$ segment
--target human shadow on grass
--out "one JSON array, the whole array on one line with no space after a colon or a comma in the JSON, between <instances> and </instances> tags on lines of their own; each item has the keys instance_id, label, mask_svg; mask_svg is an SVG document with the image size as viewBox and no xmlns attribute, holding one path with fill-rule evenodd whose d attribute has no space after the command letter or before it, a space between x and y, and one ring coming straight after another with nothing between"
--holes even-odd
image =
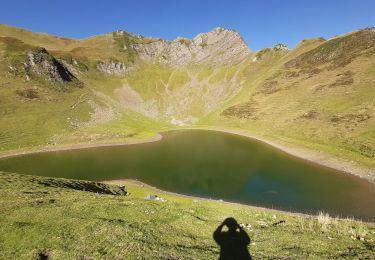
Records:
<instances>
[{"instance_id":1,"label":"human shadow on grass","mask_svg":"<svg viewBox=\"0 0 375 260\"><path fill-rule=\"evenodd\" d=\"M220 224L214 232L213 237L216 242L220 247L220 255L219 260L247 260L252 259L247 247L250 243L250 238L246 232L237 222L234 218L230 217L224 220L222 224ZM223 230L224 227L226 227L226 231Z\"/></svg>"}]
</instances>

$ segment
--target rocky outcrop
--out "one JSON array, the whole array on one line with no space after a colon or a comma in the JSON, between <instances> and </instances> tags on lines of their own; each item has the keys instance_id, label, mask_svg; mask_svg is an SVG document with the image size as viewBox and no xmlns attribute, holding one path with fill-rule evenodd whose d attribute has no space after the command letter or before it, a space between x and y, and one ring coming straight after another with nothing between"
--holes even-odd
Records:
<instances>
[{"instance_id":1,"label":"rocky outcrop","mask_svg":"<svg viewBox=\"0 0 375 260\"><path fill-rule=\"evenodd\" d=\"M287 45L280 43L278 44L277 44L272 48L276 51L287 51L289 50L287 46Z\"/></svg>"},{"instance_id":2,"label":"rocky outcrop","mask_svg":"<svg viewBox=\"0 0 375 260\"><path fill-rule=\"evenodd\" d=\"M201 63L208 63L213 65L218 64L234 64L239 63L252 53L240 35L237 31L221 28L217 28L210 32L200 34L195 37L196 38L190 39L179 37L173 41L168 41L160 39L150 38L145 38L140 40L139 36L130 46L137 54L140 59L147 60L152 60L163 63L173 65L184 65ZM129 49L129 46L123 46L128 49Z\"/></svg>"},{"instance_id":3,"label":"rocky outcrop","mask_svg":"<svg viewBox=\"0 0 375 260\"><path fill-rule=\"evenodd\" d=\"M66 66L65 66L51 55L50 55L46 49L40 47L27 54L27 60L24 65L28 74L34 74L46 80L59 83L63 83L67 82L78 81L74 75L70 72Z\"/></svg>"},{"instance_id":4,"label":"rocky outcrop","mask_svg":"<svg viewBox=\"0 0 375 260\"><path fill-rule=\"evenodd\" d=\"M114 75L119 76L127 74L130 70L130 68L124 64L125 63L114 61L110 61L112 62L100 62L96 65L96 69L100 71L105 74L110 75Z\"/></svg>"}]
</instances>

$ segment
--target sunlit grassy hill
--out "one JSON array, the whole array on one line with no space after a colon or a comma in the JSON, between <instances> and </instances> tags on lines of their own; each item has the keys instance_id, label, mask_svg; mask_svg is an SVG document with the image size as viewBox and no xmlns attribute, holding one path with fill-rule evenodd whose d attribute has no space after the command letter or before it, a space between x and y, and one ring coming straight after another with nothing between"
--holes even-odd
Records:
<instances>
[{"instance_id":1,"label":"sunlit grassy hill","mask_svg":"<svg viewBox=\"0 0 375 260\"><path fill-rule=\"evenodd\" d=\"M177 196L158 191L130 182L120 182L108 184L22 175L0 172L0 259L165 259L218 259L220 248L213 239L213 231L228 217L234 217L244 228L251 240L249 250L254 259L271 259L298 258L321 259L373 259L375 228L373 224L364 223L348 219L343 221L324 214L317 216L307 216L229 203ZM122 196L118 184L126 185L129 196ZM165 201L143 199L150 194L156 194Z\"/></svg>"},{"instance_id":2,"label":"sunlit grassy hill","mask_svg":"<svg viewBox=\"0 0 375 260\"><path fill-rule=\"evenodd\" d=\"M235 100L212 115L208 123L248 129L252 132L271 136L277 139L282 139L320 150L324 150L342 156L367 163L370 167L374 167L375 146L375 83L374 79L375 65L375 29L365 29L335 38L328 41L321 39L303 40L296 48L290 51L267 49L258 52L256 61L250 62L242 72L251 82L248 89L241 92Z\"/></svg>"}]
</instances>

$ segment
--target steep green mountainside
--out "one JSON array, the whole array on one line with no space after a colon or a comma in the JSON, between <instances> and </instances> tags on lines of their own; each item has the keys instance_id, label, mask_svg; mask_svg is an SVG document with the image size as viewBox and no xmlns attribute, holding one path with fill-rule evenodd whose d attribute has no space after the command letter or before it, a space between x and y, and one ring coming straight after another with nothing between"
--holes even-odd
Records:
<instances>
[{"instance_id":1,"label":"steep green mountainside","mask_svg":"<svg viewBox=\"0 0 375 260\"><path fill-rule=\"evenodd\" d=\"M210 112L220 107L227 99L236 95L244 81L237 74L235 67L252 54L237 32L219 28L190 40L181 38L171 42L153 38L147 38L121 31L77 41L31 32L13 27L0 25L0 89L1 123L0 141L2 150L8 150L65 143L113 141L151 136L161 128L195 123Z\"/></svg>"},{"instance_id":2,"label":"steep green mountainside","mask_svg":"<svg viewBox=\"0 0 375 260\"><path fill-rule=\"evenodd\" d=\"M211 123L248 129L281 138L292 139L311 147L315 147L342 155L349 155L354 159L362 158L369 165L374 166L375 148L375 29L366 29L325 41L321 39L316 39L304 41L293 50L281 55L270 49L259 52L256 63L273 63L272 68L267 67L259 73L263 78L255 83L251 88L240 95L241 99L233 104L219 111L219 115L214 116ZM255 66L250 63L243 73L247 73L252 78L251 68Z\"/></svg>"},{"instance_id":3,"label":"steep green mountainside","mask_svg":"<svg viewBox=\"0 0 375 260\"><path fill-rule=\"evenodd\" d=\"M29 31L5 25L0 25L0 145L1 151L34 149L63 144L120 141L150 137L161 130L183 127L215 127L241 129L269 138L280 140L316 150L320 150L375 168L375 90L374 86L375 58L375 29L364 29L327 40L321 38L304 40L293 51L281 44L252 53L237 31L220 28L198 35L194 39L178 38L173 41L145 37L119 30L109 34L97 36L82 40L67 39Z\"/></svg>"}]
</instances>

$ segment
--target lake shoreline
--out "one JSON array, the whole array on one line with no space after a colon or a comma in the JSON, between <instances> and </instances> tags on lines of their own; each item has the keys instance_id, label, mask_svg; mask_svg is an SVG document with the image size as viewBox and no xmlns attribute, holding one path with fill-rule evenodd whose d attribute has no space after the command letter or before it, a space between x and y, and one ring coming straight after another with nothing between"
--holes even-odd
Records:
<instances>
[{"instance_id":1,"label":"lake shoreline","mask_svg":"<svg viewBox=\"0 0 375 260\"><path fill-rule=\"evenodd\" d=\"M208 127L204 128L185 128L185 130L191 129L192 130L204 130L213 131L232 134L241 136L249 138L254 140L268 145L289 155L297 158L320 166L325 167L349 174L365 179L375 185L375 169L367 168L358 164L353 161L351 162L334 155L324 152L317 151L312 149L306 148L288 143L281 144L282 141L275 141L264 138L251 133L245 130L235 129L231 129L215 127Z\"/></svg>"},{"instance_id":2,"label":"lake shoreline","mask_svg":"<svg viewBox=\"0 0 375 260\"><path fill-rule=\"evenodd\" d=\"M365 179L375 185L375 169L366 168L357 164L353 161L351 162L325 152L321 152L300 146L287 143L282 144L281 141L274 141L251 133L245 130L237 129L232 129L217 127L187 127L185 128L173 128L158 132L157 134L149 138L145 139L107 143L91 143L59 145L34 150L12 151L0 154L0 159L4 158L30 154L49 152L54 152L70 150L75 150L101 147L120 146L140 144L158 141L162 139L162 133L181 130L198 130L213 131L237 135L251 139L268 145L280 151L297 158L320 166L329 168L359 177Z\"/></svg>"},{"instance_id":3,"label":"lake shoreline","mask_svg":"<svg viewBox=\"0 0 375 260\"><path fill-rule=\"evenodd\" d=\"M33 150L29 150L5 152L0 155L0 159L5 158L19 156L23 155L50 152L54 152L72 150L88 149L90 148L105 147L118 146L133 145L146 143L155 142L161 140L162 138L161 134L157 133L156 135L146 139L135 140L129 141L124 141L104 143L91 143L73 144L61 145L51 146L39 149Z\"/></svg>"},{"instance_id":4,"label":"lake shoreline","mask_svg":"<svg viewBox=\"0 0 375 260\"><path fill-rule=\"evenodd\" d=\"M157 193L164 194L169 196L173 196L195 200L197 201L216 202L232 205L236 205L249 207L264 210L277 212L290 214L294 214L304 216L317 216L318 212L314 215L315 214L304 213L296 211L290 211L283 209L270 208L254 205L239 202L231 201L215 198L203 197L195 195L190 195L164 190L146 183L141 181L137 179L116 179L112 180L103 180L98 182L111 185L121 186L125 186L128 184L136 185L143 188L149 189ZM344 219L343 217L337 216L330 216L336 218Z\"/></svg>"},{"instance_id":5,"label":"lake shoreline","mask_svg":"<svg viewBox=\"0 0 375 260\"><path fill-rule=\"evenodd\" d=\"M168 196L173 196L181 198L191 199L195 202L203 201L206 202L214 202L221 203L229 205L235 205L243 207L243 206L253 208L260 210L270 211L276 213L282 213L301 216L306 217L316 217L322 214L328 214L331 218L343 220L346 219L352 219L356 221L360 221L366 223L375 223L375 221L371 220L362 219L353 217L348 217L337 215L332 215L324 211L319 211L314 214L313 212L309 213L305 212L293 211L285 209L271 208L255 205L243 203L244 202L229 201L222 199L215 198L203 197L196 195L190 195L164 190L141 181L137 179L116 179L112 180L103 180L98 182L111 185L121 186L125 186L125 188L127 184L137 185L136 186L148 189L160 194L164 194ZM164 199L162 195L160 197ZM158 196L158 194L154 194ZM131 190L130 193L131 196Z\"/></svg>"}]
</instances>

